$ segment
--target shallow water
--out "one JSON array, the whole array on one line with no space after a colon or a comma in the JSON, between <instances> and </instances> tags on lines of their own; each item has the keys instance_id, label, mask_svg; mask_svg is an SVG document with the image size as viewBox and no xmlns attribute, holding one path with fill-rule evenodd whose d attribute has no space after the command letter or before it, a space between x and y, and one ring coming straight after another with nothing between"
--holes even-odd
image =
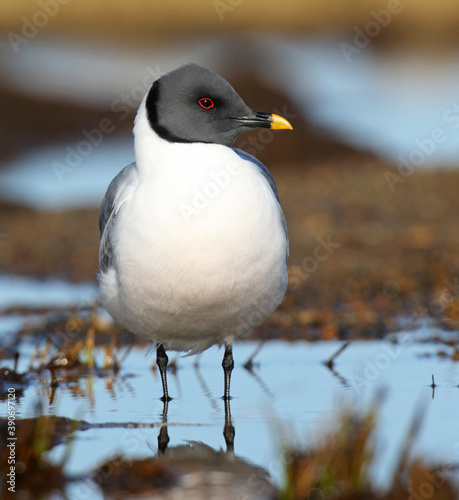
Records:
<instances>
[{"instance_id":1,"label":"shallow water","mask_svg":"<svg viewBox=\"0 0 459 500\"><path fill-rule=\"evenodd\" d=\"M388 392L382 405L378 430L379 452L373 475L383 487L390 477L415 412L425 411L425 421L415 448L416 452L432 460L457 463L459 459L459 429L457 425L459 406L459 369L456 363L434 355L440 347L432 343L416 344L405 340L397 346L387 341L354 341L338 358L334 373L323 364L340 346L340 342L296 342L272 341L265 343L257 357L253 374L242 366L258 344L248 341L236 343L234 350L235 364L232 381L231 414L236 433L234 445L236 456L268 471L274 483L282 484L283 466L281 455L282 439L295 445L313 443L318 430L330 427L335 420L336 413L344 403L365 409L382 387ZM72 475L83 475L117 453L134 458L151 456L157 453L159 428L126 428L127 422L148 425L162 422L163 403L158 399L161 394L160 376L151 370L153 355L146 356L147 349L133 348L117 376L98 377L95 373L83 376L76 381L59 384L49 403L51 378L42 377L40 384L27 387L16 408L19 418L36 416L36 401L45 401L44 413L84 420L92 424L113 424L107 428L96 427L77 432L67 470ZM224 402L220 399L223 392L222 351L212 348L203 354L198 367L194 366L194 358L179 358L177 375L168 374L170 394L175 398L169 403L168 416L169 449L190 441L202 442L216 450L226 447L222 432L225 421ZM27 370L28 354L32 352L32 346L24 345L18 371ZM63 456L65 445L58 445L49 455L58 462ZM431 374L435 375L436 386L434 395L431 386ZM0 412L5 412L5 402L0 402ZM98 362L102 364L102 352L98 351Z\"/></svg>"},{"instance_id":2,"label":"shallow water","mask_svg":"<svg viewBox=\"0 0 459 500\"><path fill-rule=\"evenodd\" d=\"M9 341L15 337L17 331L29 324L36 325L46 320L46 314L37 314L36 308L63 308L71 306L78 308L85 308L95 303L97 294L97 285L93 283L71 283L58 279L39 280L29 277L9 275L0 275L0 345L7 345ZM1 314L7 311L9 314Z\"/></svg>"},{"instance_id":3,"label":"shallow water","mask_svg":"<svg viewBox=\"0 0 459 500\"><path fill-rule=\"evenodd\" d=\"M68 209L80 207L94 207L99 206L111 181L121 169L134 161L134 147L132 134L123 139L106 137L99 145L93 147L87 156L82 156L77 153L80 141L85 140L83 136L74 141L67 144L57 144L35 151L25 153L10 162L7 168L0 171L0 199L23 204L43 210ZM71 163L67 160L69 153L74 159Z\"/></svg>"},{"instance_id":4,"label":"shallow water","mask_svg":"<svg viewBox=\"0 0 459 500\"><path fill-rule=\"evenodd\" d=\"M274 37L266 37L263 41L263 59L266 63L258 65L265 77L274 84L273 75L283 75L282 82L288 89L289 96L298 104L298 109L321 129L355 146L372 152L398 165L404 158L415 170L433 167L437 165L456 167L459 150L458 130L459 126L459 102L456 89L459 83L459 64L455 53L431 53L412 49L385 51L376 51L371 44L348 58L343 51L343 44L353 44L352 40L342 37L322 37L302 39ZM279 69L274 73L271 69L273 64ZM438 136L433 132L439 129L443 132Z\"/></svg>"},{"instance_id":5,"label":"shallow water","mask_svg":"<svg viewBox=\"0 0 459 500\"><path fill-rule=\"evenodd\" d=\"M12 307L24 306L29 307L37 307L50 306L59 307L75 305L83 306L94 302L97 294L97 285L94 283L70 283L64 280L56 279L39 280L29 277L23 277L11 275L0 275L0 311Z\"/></svg>"}]
</instances>

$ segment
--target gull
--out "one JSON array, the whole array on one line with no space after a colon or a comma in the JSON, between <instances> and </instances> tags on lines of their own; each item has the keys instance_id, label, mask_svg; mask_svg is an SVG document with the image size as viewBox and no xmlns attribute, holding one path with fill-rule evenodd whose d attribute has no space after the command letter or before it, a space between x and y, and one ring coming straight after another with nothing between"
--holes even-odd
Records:
<instances>
[{"instance_id":1,"label":"gull","mask_svg":"<svg viewBox=\"0 0 459 500\"><path fill-rule=\"evenodd\" d=\"M275 114L255 111L248 107L228 82L214 72L194 64L187 64L165 75L155 81L139 106L134 125L135 162L122 169L110 184L101 205L99 224L101 234L98 273L100 301L115 321L133 333L154 342L162 384L164 402L169 401L166 372L168 360L166 350L172 350L197 354L214 345L224 346L224 400L230 399L230 379L234 364L232 349L233 340L249 331L268 317L280 305L287 286L287 263L289 250L286 224L273 178L266 167L255 157L231 146L239 135L255 128L292 129L289 121Z\"/></svg>"}]
</instances>

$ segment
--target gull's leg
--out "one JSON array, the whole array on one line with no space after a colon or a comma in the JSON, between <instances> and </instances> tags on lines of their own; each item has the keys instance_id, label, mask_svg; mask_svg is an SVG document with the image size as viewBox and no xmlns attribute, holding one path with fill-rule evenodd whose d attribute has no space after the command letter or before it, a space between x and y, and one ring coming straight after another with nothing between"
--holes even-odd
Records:
<instances>
[{"instance_id":1,"label":"gull's leg","mask_svg":"<svg viewBox=\"0 0 459 500\"><path fill-rule=\"evenodd\" d=\"M163 395L160 399L165 403L171 400L168 394L167 381L166 371L168 362L168 358L162 344L157 344L156 349L156 353L157 357L156 361L160 372L163 390Z\"/></svg>"},{"instance_id":2,"label":"gull's leg","mask_svg":"<svg viewBox=\"0 0 459 500\"><path fill-rule=\"evenodd\" d=\"M230 400L230 385L231 373L234 367L234 362L232 352L232 344L225 344L225 351L222 363L222 366L224 370L224 393L223 400Z\"/></svg>"}]
</instances>

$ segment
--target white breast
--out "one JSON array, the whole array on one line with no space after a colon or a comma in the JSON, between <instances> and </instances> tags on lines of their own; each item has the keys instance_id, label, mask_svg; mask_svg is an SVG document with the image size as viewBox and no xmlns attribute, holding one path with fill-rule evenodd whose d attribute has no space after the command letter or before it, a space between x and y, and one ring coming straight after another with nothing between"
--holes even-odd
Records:
<instances>
[{"instance_id":1,"label":"white breast","mask_svg":"<svg viewBox=\"0 0 459 500\"><path fill-rule=\"evenodd\" d=\"M156 163L141 166L139 183L131 198L125 201L116 218L111 237L114 250L113 267L100 281L102 301L112 316L129 330L163 344L168 349L200 351L216 343L221 343L245 332L266 318L281 302L287 283L286 260L287 241L283 226L280 207L268 183L253 163L243 160L230 148L211 144L167 144L154 154Z\"/></svg>"}]
</instances>

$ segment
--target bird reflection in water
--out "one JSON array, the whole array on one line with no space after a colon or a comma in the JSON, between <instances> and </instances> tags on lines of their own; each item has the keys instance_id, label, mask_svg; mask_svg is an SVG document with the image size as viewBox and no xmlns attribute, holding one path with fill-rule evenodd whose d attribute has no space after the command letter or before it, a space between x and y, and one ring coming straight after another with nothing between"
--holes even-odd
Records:
<instances>
[{"instance_id":1,"label":"bird reflection in water","mask_svg":"<svg viewBox=\"0 0 459 500\"><path fill-rule=\"evenodd\" d=\"M230 403L230 400L224 398L225 420L223 435L226 443L227 453L232 455L234 452L234 445L235 429L232 423ZM165 400L163 403L162 423L158 437L158 451L160 455L164 455L166 452L170 438L168 434L167 420L169 401Z\"/></svg>"},{"instance_id":2,"label":"bird reflection in water","mask_svg":"<svg viewBox=\"0 0 459 500\"><path fill-rule=\"evenodd\" d=\"M230 400L223 398L225 414L223 434L226 444L226 449L215 449L205 443L196 441L188 441L184 444L169 446L170 439L168 433L167 418L168 408L173 402L163 401L162 423L158 436L158 459L164 458L166 464L171 465L179 480L169 492L170 498L183 498L189 500L196 498L235 499L248 498L262 500L275 498L276 490L270 480L268 471L245 460L234 453L235 428L232 423Z\"/></svg>"}]
</instances>

